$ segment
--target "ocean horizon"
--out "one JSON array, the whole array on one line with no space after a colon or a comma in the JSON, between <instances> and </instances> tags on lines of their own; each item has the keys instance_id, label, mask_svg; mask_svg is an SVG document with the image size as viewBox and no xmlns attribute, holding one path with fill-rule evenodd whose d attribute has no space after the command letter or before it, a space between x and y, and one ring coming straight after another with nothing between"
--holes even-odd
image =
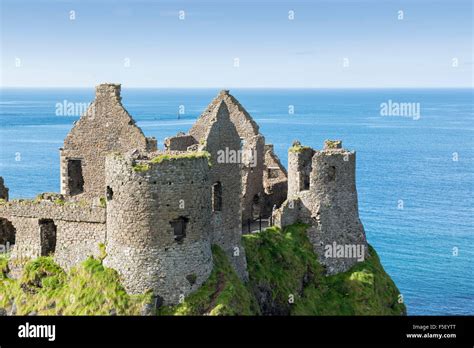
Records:
<instances>
[{"instance_id":1,"label":"ocean horizon","mask_svg":"<svg viewBox=\"0 0 474 348\"><path fill-rule=\"evenodd\" d=\"M474 161L473 88L271 88L235 88L229 90L254 118L267 142L273 144L276 153L287 168L287 151L295 139L318 150L326 139L341 139L344 147L357 152L356 174L360 216L366 231L368 242L375 247L386 270L401 291L409 315L474 315L473 259L474 255ZM94 99L94 88L15 88L0 88L0 173L10 191L10 198L31 198L42 192L59 192L59 149L82 109ZM165 138L181 131L186 132L219 92L219 88L129 88L122 86L122 103L146 135L156 137L161 149ZM413 107L408 115L395 115L393 106L408 104Z\"/></svg>"}]
</instances>

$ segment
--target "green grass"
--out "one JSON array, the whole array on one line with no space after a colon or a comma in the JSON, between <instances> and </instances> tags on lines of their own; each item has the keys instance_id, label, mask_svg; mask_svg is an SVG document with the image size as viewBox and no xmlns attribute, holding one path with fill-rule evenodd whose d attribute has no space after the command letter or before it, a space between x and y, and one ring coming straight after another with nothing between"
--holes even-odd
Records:
<instances>
[{"instance_id":1,"label":"green grass","mask_svg":"<svg viewBox=\"0 0 474 348\"><path fill-rule=\"evenodd\" d=\"M107 201L105 197L100 197L99 200L100 207L105 208L106 208L107 204Z\"/></svg>"},{"instance_id":2,"label":"green grass","mask_svg":"<svg viewBox=\"0 0 474 348\"><path fill-rule=\"evenodd\" d=\"M146 163L137 163L132 166L132 167L135 172L145 172L149 170L150 168L150 166Z\"/></svg>"},{"instance_id":3,"label":"green grass","mask_svg":"<svg viewBox=\"0 0 474 348\"><path fill-rule=\"evenodd\" d=\"M283 231L275 228L271 228L259 234L243 236L247 255L250 280L248 285L257 296L264 289L271 289L272 298L267 301L266 308L272 309L281 314L302 315L401 315L406 313L405 305L398 303L399 291L389 276L385 272L374 249L369 246L369 257L363 262L359 263L346 272L330 276L325 276L322 268L318 261L306 236L306 225L297 224L288 227ZM294 298L293 303L289 303L290 295Z\"/></svg>"},{"instance_id":4,"label":"green grass","mask_svg":"<svg viewBox=\"0 0 474 348\"><path fill-rule=\"evenodd\" d=\"M176 154L162 154L155 157L149 162L154 163L161 163L165 161L168 161L180 159L204 158L207 158L209 162L211 157L209 153L210 152L205 151L199 151L195 152L188 152Z\"/></svg>"},{"instance_id":5,"label":"green grass","mask_svg":"<svg viewBox=\"0 0 474 348\"><path fill-rule=\"evenodd\" d=\"M248 286L257 298L265 298L259 301L261 307L265 307L267 314L291 314L291 301L299 302L304 285L304 279L322 278L322 268L317 261L305 232L306 228L304 225L296 225L283 230L273 227L269 228L257 234L244 235L243 239L247 257L248 269L250 278Z\"/></svg>"},{"instance_id":6,"label":"green grass","mask_svg":"<svg viewBox=\"0 0 474 348\"><path fill-rule=\"evenodd\" d=\"M132 167L135 172L145 172L151 169L150 164L158 164L162 163L166 161L170 161L182 159L205 158L207 158L209 166L211 166L211 158L210 154L206 151L198 151L196 152L188 152L176 154L161 154L155 157L148 162L150 163L135 163Z\"/></svg>"},{"instance_id":7,"label":"green grass","mask_svg":"<svg viewBox=\"0 0 474 348\"><path fill-rule=\"evenodd\" d=\"M160 308L158 314L161 315L251 315L258 314L258 307L254 298L239 278L230 264L223 250L215 244L212 248L214 263L213 271L207 281L195 292L189 295L182 303L175 306L169 306Z\"/></svg>"},{"instance_id":8,"label":"green grass","mask_svg":"<svg viewBox=\"0 0 474 348\"><path fill-rule=\"evenodd\" d=\"M217 246L212 247L214 267L210 276L198 290L187 297L179 305L162 307L158 311L158 315L371 315L401 315L407 313L404 304L398 303L399 291L389 276L384 270L374 249L369 246L369 257L346 272L326 277L306 234L306 225L296 224L281 230L273 227L259 233L244 235L243 240L247 257L249 281L245 284L239 279L222 249ZM8 256L0 256L0 307L9 310L15 302L18 314L36 313L42 315L107 315L114 313L121 315L140 315L145 304L152 302L152 294L128 295L120 282L118 273L114 270L103 266L102 261L107 257L105 246L101 243L99 258L90 257L66 273L49 257L41 257L25 264L22 278L18 280L8 279Z\"/></svg>"},{"instance_id":9,"label":"green grass","mask_svg":"<svg viewBox=\"0 0 474 348\"><path fill-rule=\"evenodd\" d=\"M6 278L9 269L8 266L8 256L7 254L4 254L0 255L0 281Z\"/></svg>"},{"instance_id":10,"label":"green grass","mask_svg":"<svg viewBox=\"0 0 474 348\"><path fill-rule=\"evenodd\" d=\"M310 149L310 147L301 145L302 144L298 144L296 145L292 145L294 146L290 147L288 151L294 153L300 153L304 151L305 150Z\"/></svg>"},{"instance_id":11,"label":"green grass","mask_svg":"<svg viewBox=\"0 0 474 348\"><path fill-rule=\"evenodd\" d=\"M330 149L337 149L338 147L341 143L341 141L337 140L326 140L325 142L325 146Z\"/></svg>"},{"instance_id":12,"label":"green grass","mask_svg":"<svg viewBox=\"0 0 474 348\"><path fill-rule=\"evenodd\" d=\"M151 301L151 294L137 295L128 295L120 283L118 273L114 270L103 266L101 260L90 257L74 268L67 274L49 257L41 257L29 262L25 266L22 278L17 280L4 277L0 281L0 308L10 310L13 304L17 307L17 315L24 315L34 312L40 315L107 315L114 313L121 315L139 315L144 304Z\"/></svg>"}]
</instances>

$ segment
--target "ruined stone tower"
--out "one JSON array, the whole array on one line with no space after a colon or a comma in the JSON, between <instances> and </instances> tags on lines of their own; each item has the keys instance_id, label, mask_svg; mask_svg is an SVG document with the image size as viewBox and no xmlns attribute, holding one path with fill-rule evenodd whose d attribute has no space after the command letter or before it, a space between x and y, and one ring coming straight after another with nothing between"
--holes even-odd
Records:
<instances>
[{"instance_id":1,"label":"ruined stone tower","mask_svg":"<svg viewBox=\"0 0 474 348\"><path fill-rule=\"evenodd\" d=\"M317 151L297 143L289 150L288 189L288 199L274 215L275 224L283 227L298 221L309 224L308 236L321 261L326 267L329 274L341 272L348 269L367 255L367 244L364 229L358 214L358 205L355 178L355 153L343 149L340 141L326 141L323 150ZM358 251L364 253L359 256Z\"/></svg>"},{"instance_id":2,"label":"ruined stone tower","mask_svg":"<svg viewBox=\"0 0 474 348\"><path fill-rule=\"evenodd\" d=\"M133 293L142 293L147 290L151 290L167 304L177 304L181 295L185 296L197 289L208 278L213 266L211 248L211 200L208 158L200 153L189 153L186 155L169 158L162 154L155 157L140 158L129 155L109 155L106 160L105 172L107 189L107 255L104 264L118 271L128 292Z\"/></svg>"},{"instance_id":3,"label":"ruined stone tower","mask_svg":"<svg viewBox=\"0 0 474 348\"><path fill-rule=\"evenodd\" d=\"M81 198L88 198L104 196L105 192L104 168L106 154L113 152L124 152L133 149L156 151L156 140L152 138L146 138L140 128L136 126L134 121L122 105L120 93L121 89L121 84L102 84L96 87L95 99L91 104L85 114L79 119L65 139L63 147L60 151L61 193L68 196L81 196Z\"/></svg>"}]
</instances>

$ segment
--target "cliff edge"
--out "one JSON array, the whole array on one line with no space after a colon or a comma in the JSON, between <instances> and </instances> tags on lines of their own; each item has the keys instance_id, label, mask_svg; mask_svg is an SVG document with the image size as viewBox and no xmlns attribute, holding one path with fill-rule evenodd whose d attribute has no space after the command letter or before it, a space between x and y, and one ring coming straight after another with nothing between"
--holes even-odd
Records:
<instances>
[{"instance_id":1,"label":"cliff edge","mask_svg":"<svg viewBox=\"0 0 474 348\"><path fill-rule=\"evenodd\" d=\"M176 306L163 306L152 298L151 292L134 296L126 293L115 270L103 266L102 260L106 258L105 249L99 258L90 257L67 273L54 263L50 257L41 257L27 264L22 279L16 280L9 278L7 259L0 259L0 313L4 315L228 315L406 315L405 305L399 301L399 291L390 277L384 270L374 249L369 246L367 258L344 272L333 275L326 275L325 266L319 262L306 233L308 226L303 224L295 224L282 229L271 227L262 232L243 236L243 242L246 248L249 277L247 284L241 281L221 248L213 245L214 267L209 278L200 289L184 298Z\"/></svg>"}]
</instances>

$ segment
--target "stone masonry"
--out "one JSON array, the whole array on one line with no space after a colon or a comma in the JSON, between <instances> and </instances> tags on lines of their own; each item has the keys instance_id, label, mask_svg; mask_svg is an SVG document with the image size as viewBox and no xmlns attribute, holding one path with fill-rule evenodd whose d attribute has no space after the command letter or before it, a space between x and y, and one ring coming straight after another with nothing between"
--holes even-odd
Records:
<instances>
[{"instance_id":1,"label":"stone masonry","mask_svg":"<svg viewBox=\"0 0 474 348\"><path fill-rule=\"evenodd\" d=\"M246 262L245 252L241 242L241 228L242 224L241 217L241 163L236 159L241 148L239 135L234 125L231 121L227 106L222 100L218 107L214 109L208 120L209 125L201 136L204 140L198 149L202 151L206 151L210 154L212 166L209 174L212 186L212 203L211 232L212 242L223 248L238 274L243 279L247 279Z\"/></svg>"},{"instance_id":2,"label":"stone masonry","mask_svg":"<svg viewBox=\"0 0 474 348\"><path fill-rule=\"evenodd\" d=\"M188 132L166 139L164 151L158 151L155 139L146 137L121 104L120 84L97 85L95 100L69 133L60 151L61 193L44 193L31 200L22 199L8 200L8 190L0 176L0 245L11 251L10 268L13 276L19 276L24 263L33 258L52 255L58 264L67 270L89 256L99 256L99 244L107 246L104 264L117 270L127 291L133 293L152 291L160 304L177 304L180 298L197 290L209 276L213 267L211 247L214 243L224 250L237 273L245 282L248 278L245 250L241 241L242 219L253 219L258 216L272 216L275 224L283 227L299 221L309 224L308 236L328 273L336 273L347 269L357 261L352 257L325 257L327 245L359 245L367 248L364 230L358 216L357 194L355 184L355 153L344 150L339 141L327 141L323 150L317 151L297 143L290 149L288 174L270 145L266 143L254 120L228 91L221 91Z\"/></svg>"},{"instance_id":3,"label":"stone masonry","mask_svg":"<svg viewBox=\"0 0 474 348\"><path fill-rule=\"evenodd\" d=\"M166 146L173 150L185 150L190 144L190 136L195 139L196 144L205 143L205 135L210 126L212 118L220 104L224 102L229 111L230 119L234 125L240 138L242 155L241 160L242 220L244 224L249 220L270 216L273 205L279 207L286 197L287 185L287 175L277 156L273 152L273 146L265 147L265 138L259 132L259 128L257 124L241 104L226 90L222 90L201 115L189 131L189 135L182 134L166 140ZM269 167L271 167L273 176L278 176L278 185L274 186L276 180L270 179L266 174Z\"/></svg>"},{"instance_id":4,"label":"stone masonry","mask_svg":"<svg viewBox=\"0 0 474 348\"><path fill-rule=\"evenodd\" d=\"M178 158L153 164L147 159L135 159L129 156L109 155L106 161L107 205L107 255L104 264L118 270L129 293L142 293L147 290L151 290L167 304L178 303L181 294L185 296L197 289L208 277L212 269L212 260L210 236L211 228L211 212L209 170L207 157ZM136 170L138 161L141 166L149 166L146 170Z\"/></svg>"},{"instance_id":5,"label":"stone masonry","mask_svg":"<svg viewBox=\"0 0 474 348\"><path fill-rule=\"evenodd\" d=\"M27 260L42 256L53 254L58 264L67 269L83 260L89 255L99 255L98 244L105 241L106 225L106 211L104 207L97 206L84 202L65 202L61 200L54 201L40 198L33 200L23 200L13 201L0 205L0 221L8 222L13 234L8 240L10 247L13 246L11 253L11 268L15 271L20 268ZM1 235L7 231L0 231Z\"/></svg>"},{"instance_id":6,"label":"stone masonry","mask_svg":"<svg viewBox=\"0 0 474 348\"><path fill-rule=\"evenodd\" d=\"M361 259L357 257L356 251L361 250L366 258L368 249L364 229L358 214L358 205L355 178L355 153L343 149L340 141L326 141L323 150L317 151L297 143L289 150L288 189L288 198L281 207L274 214L275 224L283 227L299 221L311 226L306 232L320 260L326 267L328 275L347 270ZM328 254L328 250L332 252L338 247L352 253L334 253Z\"/></svg>"},{"instance_id":7,"label":"stone masonry","mask_svg":"<svg viewBox=\"0 0 474 348\"><path fill-rule=\"evenodd\" d=\"M265 156L263 176L264 190L264 198L263 216L271 216L274 209L280 207L282 203L286 200L288 187L287 172L285 167L281 163L279 159L273 150L273 145L269 144L265 144Z\"/></svg>"},{"instance_id":8,"label":"stone masonry","mask_svg":"<svg viewBox=\"0 0 474 348\"><path fill-rule=\"evenodd\" d=\"M104 173L106 153L114 152L124 152L130 149L151 150L156 150L156 140L152 138L146 138L140 128L136 126L134 121L122 105L120 96L121 86L117 84L103 84L96 87L96 93L95 98L84 115L82 115L64 141L64 146L60 150L61 168L61 194L77 197L78 199L104 196L105 190Z\"/></svg>"}]
</instances>

